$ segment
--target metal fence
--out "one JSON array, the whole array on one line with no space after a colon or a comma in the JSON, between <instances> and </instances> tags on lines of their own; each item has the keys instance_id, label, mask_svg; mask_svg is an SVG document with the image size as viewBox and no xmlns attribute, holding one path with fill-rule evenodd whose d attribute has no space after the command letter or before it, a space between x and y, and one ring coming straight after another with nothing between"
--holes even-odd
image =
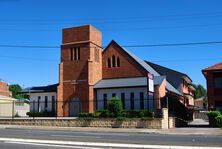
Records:
<instances>
[{"instance_id":1,"label":"metal fence","mask_svg":"<svg viewBox=\"0 0 222 149\"><path fill-rule=\"evenodd\" d=\"M79 113L89 111L89 108L94 109L90 111L94 111L107 109L107 108L109 100L99 99L97 99L93 101L85 100L72 100L63 102L59 101L53 101L55 102L49 101L40 101L40 100L28 102L26 101L16 101L4 102L0 102L0 118L7 118L11 119L20 118L27 118L46 117L55 118L62 117L56 113L58 113L58 111L66 111L66 113L65 117L77 117ZM123 110L148 110L148 111L157 113L157 116L160 112L161 111L156 109L160 109L164 107L168 107L168 103L169 105L169 113L171 116L182 117L180 118L185 118L187 114L186 107L183 107L182 103L175 102L174 100L161 99L160 103L159 100L155 99L134 99L130 98L132 99L127 99L121 100ZM155 107L160 107L158 108Z\"/></svg>"}]
</instances>

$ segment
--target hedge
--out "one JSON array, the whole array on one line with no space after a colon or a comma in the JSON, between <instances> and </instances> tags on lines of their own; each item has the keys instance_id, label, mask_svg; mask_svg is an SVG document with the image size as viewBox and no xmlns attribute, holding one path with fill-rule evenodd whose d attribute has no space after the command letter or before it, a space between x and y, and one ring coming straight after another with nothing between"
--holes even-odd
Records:
<instances>
[{"instance_id":1,"label":"hedge","mask_svg":"<svg viewBox=\"0 0 222 149\"><path fill-rule=\"evenodd\" d=\"M51 112L27 112L26 115L28 115L30 117L51 117L55 116L55 113Z\"/></svg>"},{"instance_id":2,"label":"hedge","mask_svg":"<svg viewBox=\"0 0 222 149\"><path fill-rule=\"evenodd\" d=\"M218 116L216 118L216 123L218 127L222 127L222 115Z\"/></svg>"}]
</instances>

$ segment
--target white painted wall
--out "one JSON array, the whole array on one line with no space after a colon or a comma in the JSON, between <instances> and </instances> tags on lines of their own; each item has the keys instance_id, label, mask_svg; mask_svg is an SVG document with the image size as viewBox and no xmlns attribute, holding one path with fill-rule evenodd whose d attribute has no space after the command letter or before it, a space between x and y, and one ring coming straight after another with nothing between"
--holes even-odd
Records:
<instances>
[{"instance_id":1,"label":"white painted wall","mask_svg":"<svg viewBox=\"0 0 222 149\"><path fill-rule=\"evenodd\" d=\"M18 114L18 116L25 117L27 116L27 112L31 111L30 110L30 104L23 101L21 102L15 102L15 109L14 114Z\"/></svg>"},{"instance_id":2,"label":"white painted wall","mask_svg":"<svg viewBox=\"0 0 222 149\"><path fill-rule=\"evenodd\" d=\"M147 87L138 87L136 88L126 88L108 89L97 89L96 92L97 105L97 109L104 109L104 102L103 95L106 94L107 94L107 98L109 101L112 97L113 92L114 93L120 98L121 98L121 93L125 93L125 109L129 110L130 108L130 95L132 91L134 94L134 104L135 110L139 110L140 108L140 92L143 92L144 94L144 109L148 109ZM150 99L149 102L149 109L153 109L155 106L153 102L153 99Z\"/></svg>"},{"instance_id":3,"label":"white painted wall","mask_svg":"<svg viewBox=\"0 0 222 149\"><path fill-rule=\"evenodd\" d=\"M43 111L42 112L46 110L48 111L52 111L52 96L56 97L55 98L55 103L57 100L57 93L55 92L47 92L43 93L29 93L30 97L30 111L33 112L35 108L35 112L39 111L39 112ZM45 96L49 97L48 98L48 104L46 109L45 107ZM40 99L39 110L38 107L38 99L39 95L41 97ZM55 104L55 111L56 109L56 102ZM34 103L36 104L33 104Z\"/></svg>"},{"instance_id":4,"label":"white painted wall","mask_svg":"<svg viewBox=\"0 0 222 149\"><path fill-rule=\"evenodd\" d=\"M13 105L13 101L1 101L0 99L0 117L12 117L13 116L12 112L13 114L13 107L14 109Z\"/></svg>"}]
</instances>

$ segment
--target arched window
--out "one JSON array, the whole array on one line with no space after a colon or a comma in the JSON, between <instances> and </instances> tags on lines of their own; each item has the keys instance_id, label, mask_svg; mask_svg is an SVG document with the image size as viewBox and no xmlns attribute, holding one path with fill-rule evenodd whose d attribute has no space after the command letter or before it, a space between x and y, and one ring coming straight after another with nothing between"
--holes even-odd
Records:
<instances>
[{"instance_id":1,"label":"arched window","mask_svg":"<svg viewBox=\"0 0 222 149\"><path fill-rule=\"evenodd\" d=\"M112 57L112 67L116 67L116 59L114 54Z\"/></svg>"},{"instance_id":2,"label":"arched window","mask_svg":"<svg viewBox=\"0 0 222 149\"><path fill-rule=\"evenodd\" d=\"M107 63L108 68L112 67L111 66L111 62L110 58L108 58Z\"/></svg>"},{"instance_id":3,"label":"arched window","mask_svg":"<svg viewBox=\"0 0 222 149\"><path fill-rule=\"evenodd\" d=\"M120 67L120 60L118 56L117 59L117 67Z\"/></svg>"}]
</instances>

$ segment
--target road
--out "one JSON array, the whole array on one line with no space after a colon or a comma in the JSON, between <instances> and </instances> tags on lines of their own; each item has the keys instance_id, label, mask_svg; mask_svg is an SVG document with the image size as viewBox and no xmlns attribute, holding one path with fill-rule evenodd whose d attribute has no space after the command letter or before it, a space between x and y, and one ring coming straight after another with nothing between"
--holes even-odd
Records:
<instances>
[{"instance_id":1,"label":"road","mask_svg":"<svg viewBox=\"0 0 222 149\"><path fill-rule=\"evenodd\" d=\"M40 145L42 149L61 148L88 148L83 145L73 144L72 147L69 144L68 146L63 144L44 143L38 142L38 143L8 140L4 140L4 138L13 138L22 139L29 140L27 139L42 140L49 140L48 142L52 141L56 142L60 141L81 142L105 143L115 143L126 144L149 145L162 145L185 146L199 146L208 147L206 146L222 147L222 136L215 136L193 135L171 135L150 133L144 133L120 132L122 133L114 132L93 132L77 131L79 132L72 131L50 130L41 130L19 129L0 129L0 147L1 149L5 148L9 149L14 148L18 149L33 148L31 149L39 148ZM90 149L96 147L88 147Z\"/></svg>"}]
</instances>

